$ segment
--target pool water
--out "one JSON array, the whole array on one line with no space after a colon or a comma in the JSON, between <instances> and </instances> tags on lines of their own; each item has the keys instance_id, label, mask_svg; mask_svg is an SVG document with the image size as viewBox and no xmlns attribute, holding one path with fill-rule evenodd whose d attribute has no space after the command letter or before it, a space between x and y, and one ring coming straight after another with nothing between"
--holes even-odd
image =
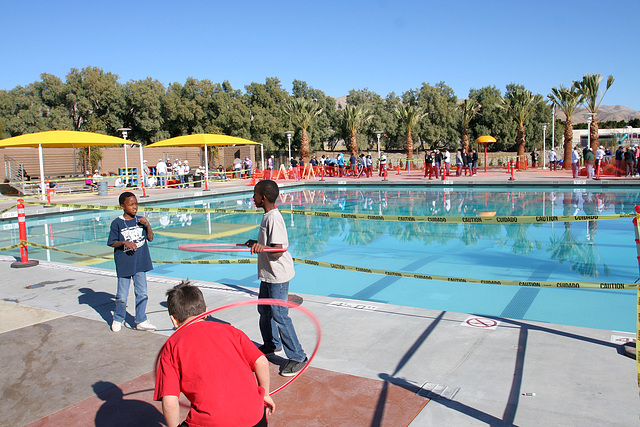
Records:
<instances>
[{"instance_id":1,"label":"pool water","mask_svg":"<svg viewBox=\"0 0 640 427\"><path fill-rule=\"evenodd\" d=\"M451 277L537 281L547 280L633 283L639 276L634 231L631 218L567 223L499 224L453 224L358 220L296 215L284 213L293 257L361 267ZM370 274L296 264L296 276L291 283L291 292L361 300L370 305L385 303L441 310L631 332L635 330L635 291L588 289L536 288L424 280ZM495 212L496 216L529 215L586 215L634 212L634 207L640 203L640 191L625 189L588 190L584 189L561 190L549 188L485 188L455 189L404 187L391 190L387 187L332 187L284 189L277 204L282 209L412 216L474 216ZM256 237L262 211L243 214L147 213L155 233L155 239L150 245L152 260L169 260L251 258L249 254L184 252L177 249L180 244L208 242L241 243ZM98 260L95 255L113 255L106 243L110 222L121 212L111 211L84 211L27 221L29 240L88 255L80 256L30 248L30 257L114 269L113 261ZM259 286L255 264L202 265L156 263L152 274L252 287ZM185 200L161 206L253 209L251 194ZM3 246L18 242L15 223L9 223L0 235Z\"/></svg>"}]
</instances>

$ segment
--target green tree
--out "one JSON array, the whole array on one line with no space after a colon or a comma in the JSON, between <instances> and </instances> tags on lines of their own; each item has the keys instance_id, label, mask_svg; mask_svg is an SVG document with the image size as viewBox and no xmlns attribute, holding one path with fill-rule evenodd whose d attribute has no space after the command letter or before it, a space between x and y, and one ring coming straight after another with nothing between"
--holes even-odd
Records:
<instances>
[{"instance_id":1,"label":"green tree","mask_svg":"<svg viewBox=\"0 0 640 427\"><path fill-rule=\"evenodd\" d=\"M371 120L373 116L363 107L351 105L347 105L343 111L343 115L346 127L349 131L349 138L350 140L349 149L352 155L356 155L358 153L357 132Z\"/></svg>"},{"instance_id":2,"label":"green tree","mask_svg":"<svg viewBox=\"0 0 640 427\"><path fill-rule=\"evenodd\" d=\"M401 122L406 133L406 139L405 148L408 161L411 161L413 157L413 142L412 133L414 128L418 123L426 114L419 107L411 105L401 105L396 110L396 117Z\"/></svg>"},{"instance_id":3,"label":"green tree","mask_svg":"<svg viewBox=\"0 0 640 427\"><path fill-rule=\"evenodd\" d=\"M564 129L564 144L563 148L564 154L563 169L567 170L571 168L571 162L568 161L571 157L573 133L572 117L577 106L583 101L582 96L574 85L569 88L567 88L562 85L558 87L553 87L550 94L548 95L549 100L561 110L565 114L566 118Z\"/></svg>"},{"instance_id":4,"label":"green tree","mask_svg":"<svg viewBox=\"0 0 640 427\"><path fill-rule=\"evenodd\" d=\"M308 101L302 98L292 98L290 101L286 102L284 108L285 112L295 126L299 127L301 131L301 143L300 150L301 156L306 164L309 160L309 139L306 131L313 121L322 111L318 103Z\"/></svg>"},{"instance_id":5,"label":"green tree","mask_svg":"<svg viewBox=\"0 0 640 427\"><path fill-rule=\"evenodd\" d=\"M165 130L163 112L163 99L166 93L166 89L162 83L149 77L145 80L131 81L127 82L124 86L125 107L123 121L123 127L127 127L131 129L131 139L139 142L148 144L169 138L170 134Z\"/></svg>"},{"instance_id":6,"label":"green tree","mask_svg":"<svg viewBox=\"0 0 640 427\"><path fill-rule=\"evenodd\" d=\"M287 139L284 133L289 126L287 116L282 107L289 98L288 93L282 88L280 80L275 77L271 78L267 78L264 84L256 83L255 82L245 86L246 93L244 98L245 104L249 109L250 129L251 140L263 143L266 150L283 149L287 144Z\"/></svg>"},{"instance_id":7,"label":"green tree","mask_svg":"<svg viewBox=\"0 0 640 427\"><path fill-rule=\"evenodd\" d=\"M468 128L471 121L478 113L482 106L473 98L464 99L458 106L461 116L461 142L462 148L466 151L468 151L469 145L469 141Z\"/></svg>"},{"instance_id":8,"label":"green tree","mask_svg":"<svg viewBox=\"0 0 640 427\"><path fill-rule=\"evenodd\" d=\"M309 132L310 136L309 144L310 150L323 148L324 142L335 139L336 131L342 120L340 113L336 108L336 100L332 97L326 96L324 92L309 86L306 82L299 80L294 80L293 83L292 95L297 98L302 98L310 101L317 102L322 111L311 124Z\"/></svg>"},{"instance_id":9,"label":"green tree","mask_svg":"<svg viewBox=\"0 0 640 427\"><path fill-rule=\"evenodd\" d=\"M107 133L114 135L118 134L117 129L121 126L124 107L124 96L116 74L108 73L97 67L87 67L80 70L72 68L66 77L66 105L74 125L74 130L82 130Z\"/></svg>"},{"instance_id":10,"label":"green tree","mask_svg":"<svg viewBox=\"0 0 640 427\"><path fill-rule=\"evenodd\" d=\"M42 107L42 125L37 127L41 130L73 130L73 122L65 105L66 94L67 92L65 83L61 79L54 75L43 73L40 80L33 83L33 88L40 100Z\"/></svg>"},{"instance_id":11,"label":"green tree","mask_svg":"<svg viewBox=\"0 0 640 427\"><path fill-rule=\"evenodd\" d=\"M500 90L494 86L488 86L478 89L471 89L469 93L469 99L475 100L478 104L482 106L482 114L475 115L471 120L469 126L470 139L474 140L480 136L485 135L491 135L495 137L497 142L488 146L491 151L505 151L513 148L513 143L516 134L511 122L510 118L505 111L498 106L500 101L501 95Z\"/></svg>"},{"instance_id":12,"label":"green tree","mask_svg":"<svg viewBox=\"0 0 640 427\"><path fill-rule=\"evenodd\" d=\"M524 155L526 144L526 129L525 122L534 110L537 105L543 101L541 95L535 95L530 91L519 85L512 85L508 87L506 95L500 99L500 107L504 109L518 125L516 138L517 154L521 159Z\"/></svg>"},{"instance_id":13,"label":"green tree","mask_svg":"<svg viewBox=\"0 0 640 427\"><path fill-rule=\"evenodd\" d=\"M414 133L418 135L420 140L424 140L430 147L438 146L442 147L449 146L454 142L456 146L459 136L458 126L459 121L457 110L457 99L452 89L442 81L433 86L423 82L421 89L406 91L402 96L404 104L415 105L420 107L423 112L427 113L421 121L417 123Z\"/></svg>"},{"instance_id":14,"label":"green tree","mask_svg":"<svg viewBox=\"0 0 640 427\"><path fill-rule=\"evenodd\" d=\"M599 134L599 130L597 117L597 113L601 103L606 93L612 85L614 81L613 75L608 76L605 89L598 100L602 78L602 74L593 74L589 73L584 75L582 81L575 81L573 84L575 88L579 90L584 99L583 101L588 111L592 116L592 120L590 133L591 147L595 153L599 145L598 140Z\"/></svg>"}]
</instances>

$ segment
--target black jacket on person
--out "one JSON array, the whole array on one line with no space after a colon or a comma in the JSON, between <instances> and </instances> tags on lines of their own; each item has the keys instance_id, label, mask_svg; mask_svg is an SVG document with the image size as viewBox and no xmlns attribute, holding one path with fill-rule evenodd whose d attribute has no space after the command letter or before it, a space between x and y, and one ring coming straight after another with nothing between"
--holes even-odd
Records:
<instances>
[{"instance_id":1,"label":"black jacket on person","mask_svg":"<svg viewBox=\"0 0 640 427\"><path fill-rule=\"evenodd\" d=\"M430 164L434 163L433 162L433 157L428 153L426 153L425 156L425 163Z\"/></svg>"}]
</instances>

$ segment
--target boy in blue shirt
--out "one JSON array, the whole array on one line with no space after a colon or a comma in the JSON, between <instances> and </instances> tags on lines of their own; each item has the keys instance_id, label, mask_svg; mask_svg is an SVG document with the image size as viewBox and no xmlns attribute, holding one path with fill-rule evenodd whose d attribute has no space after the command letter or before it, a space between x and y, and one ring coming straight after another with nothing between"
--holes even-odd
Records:
<instances>
[{"instance_id":1,"label":"boy in blue shirt","mask_svg":"<svg viewBox=\"0 0 640 427\"><path fill-rule=\"evenodd\" d=\"M134 282L134 292L136 300L135 321L137 330L153 331L157 328L149 322L146 315L147 295L147 289L146 272L153 269L147 241L153 241L154 234L147 218L135 216L138 210L138 202L136 196L130 192L123 192L118 199L124 214L112 221L107 244L114 248L114 257L117 275L117 282L116 305L111 326L112 332L119 332L125 322L127 299L132 278Z\"/></svg>"}]
</instances>

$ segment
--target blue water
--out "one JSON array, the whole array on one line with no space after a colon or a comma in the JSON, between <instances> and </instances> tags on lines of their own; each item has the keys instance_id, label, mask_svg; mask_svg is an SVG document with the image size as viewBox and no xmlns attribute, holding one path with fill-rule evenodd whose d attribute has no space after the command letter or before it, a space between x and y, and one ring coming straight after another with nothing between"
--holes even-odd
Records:
<instances>
[{"instance_id":1,"label":"blue water","mask_svg":"<svg viewBox=\"0 0 640 427\"><path fill-rule=\"evenodd\" d=\"M284 214L289 233L291 254L295 257L356 266L434 275L488 279L585 281L633 283L639 275L632 219L566 223L520 224L451 224L369 221ZM292 292L362 300L372 305L379 302L441 310L631 332L635 330L635 291L535 288L420 280L353 272L296 264L296 276L291 283ZM623 189L559 191L555 189L525 188L516 189L476 188L461 191L414 187L391 190L387 187L346 188L332 187L324 190L306 188L282 191L278 206L283 209L400 215L476 216L484 212L496 212L497 216L518 215L584 215L633 212L634 206L640 204L640 192ZM185 252L177 249L179 244L206 242L243 242L256 236L261 214L257 211L251 214L147 214L157 236L150 246L153 260L175 260L221 258L249 258L248 254L220 254ZM105 245L110 222L120 212L94 211L51 216L28 222L29 240L89 255L112 255L112 250ZM156 263L153 274L251 287L258 287L256 265L176 265ZM187 200L161 206L252 208L251 194ZM114 262L30 248L32 258L114 269ZM0 245L5 246L18 241L14 224L5 224Z\"/></svg>"}]
</instances>

